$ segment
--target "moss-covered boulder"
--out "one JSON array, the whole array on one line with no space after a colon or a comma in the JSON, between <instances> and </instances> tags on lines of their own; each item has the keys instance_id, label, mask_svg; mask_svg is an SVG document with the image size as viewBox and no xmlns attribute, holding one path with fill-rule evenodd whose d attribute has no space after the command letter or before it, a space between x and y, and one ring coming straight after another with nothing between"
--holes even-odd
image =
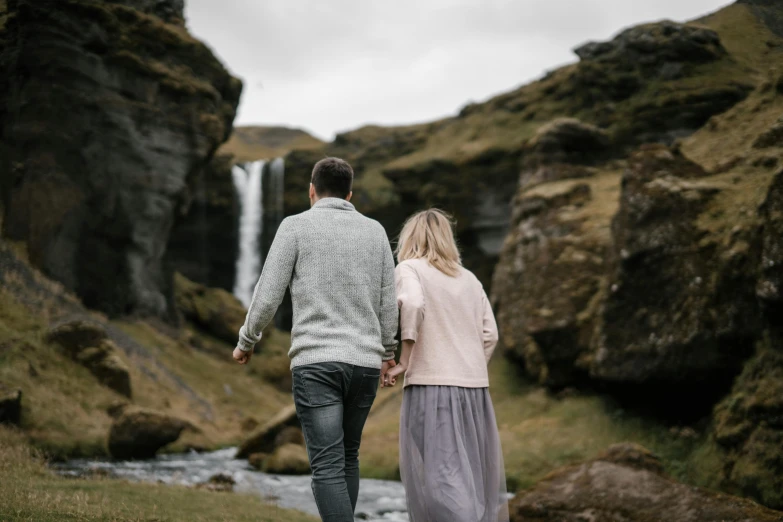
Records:
<instances>
[{"instance_id":1,"label":"moss-covered boulder","mask_svg":"<svg viewBox=\"0 0 783 522\"><path fill-rule=\"evenodd\" d=\"M120 351L110 339L102 326L94 322L79 320L74 320L57 325L48 332L46 340L60 345L76 361L85 367L105 386L126 397L132 397L130 370L120 355Z\"/></svg>"},{"instance_id":2,"label":"moss-covered boulder","mask_svg":"<svg viewBox=\"0 0 783 522\"><path fill-rule=\"evenodd\" d=\"M160 412L138 408L126 408L118 418L114 420L109 432L107 446L109 452L114 458L126 460L131 459L145 459L154 457L158 450L178 439L183 430L193 427L188 422Z\"/></svg>"},{"instance_id":3,"label":"moss-covered boulder","mask_svg":"<svg viewBox=\"0 0 783 522\"><path fill-rule=\"evenodd\" d=\"M648 451L638 446L623 444L609 448L606 453L591 461L554 471L532 488L518 494L510 503L510 517L512 522L582 522L588 520L599 522L621 521L630 522L650 522L662 520L676 520L680 522L699 522L709 520L729 522L778 522L783 520L783 514L763 507L752 501L707 491L675 482L663 473L660 461Z\"/></svg>"},{"instance_id":4,"label":"moss-covered boulder","mask_svg":"<svg viewBox=\"0 0 783 522\"><path fill-rule=\"evenodd\" d=\"M235 296L220 288L210 288L198 283L190 281L180 274L175 274L175 295L177 307L184 317L206 332L221 340L231 344L236 343L239 331L244 322L246 315L246 310Z\"/></svg>"},{"instance_id":5,"label":"moss-covered boulder","mask_svg":"<svg viewBox=\"0 0 783 522\"><path fill-rule=\"evenodd\" d=\"M310 473L310 467L307 452L304 446L296 444L286 444L279 447L269 456L263 461L262 470L266 473L288 475L305 475Z\"/></svg>"},{"instance_id":6,"label":"moss-covered boulder","mask_svg":"<svg viewBox=\"0 0 783 522\"><path fill-rule=\"evenodd\" d=\"M741 494L752 497L768 506L783 510L783 346L776 349L765 349L746 364L742 374L737 380L731 393L715 409L714 435L716 440L729 453L724 468L724 481L727 488Z\"/></svg>"},{"instance_id":7,"label":"moss-covered boulder","mask_svg":"<svg viewBox=\"0 0 783 522\"><path fill-rule=\"evenodd\" d=\"M602 312L601 334L597 339L590 367L592 377L609 382L643 385L687 393L693 406L702 398L709 404L722 394L752 352L761 325L755 295L755 261L752 250L743 247L743 241L753 241L752 220L746 228L737 222L731 248L722 243L722 227L710 232L699 222L712 203L727 188L721 183L707 179L707 173L698 165L663 147L647 147L633 156L629 168L623 175L619 209L612 223L612 270Z\"/></svg>"}]
</instances>

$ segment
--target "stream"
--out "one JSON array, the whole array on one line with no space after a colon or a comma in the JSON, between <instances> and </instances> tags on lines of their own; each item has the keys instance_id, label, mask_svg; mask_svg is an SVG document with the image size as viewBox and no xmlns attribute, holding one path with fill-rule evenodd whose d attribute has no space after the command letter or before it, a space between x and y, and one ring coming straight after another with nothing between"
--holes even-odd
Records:
<instances>
[{"instance_id":1,"label":"stream","mask_svg":"<svg viewBox=\"0 0 783 522\"><path fill-rule=\"evenodd\" d=\"M290 476L265 474L250 467L246 460L233 459L237 448L229 448L213 452L159 455L155 459L136 461L120 461L85 459L79 459L51 465L59 475L76 477L100 474L132 481L159 483L193 486L208 481L214 474L225 474L237 481L233 491L257 494L269 502L280 507L300 510L318 516L317 510L310 487L310 476ZM356 511L356 520L407 522L404 488L400 482L369 479L362 479Z\"/></svg>"}]
</instances>

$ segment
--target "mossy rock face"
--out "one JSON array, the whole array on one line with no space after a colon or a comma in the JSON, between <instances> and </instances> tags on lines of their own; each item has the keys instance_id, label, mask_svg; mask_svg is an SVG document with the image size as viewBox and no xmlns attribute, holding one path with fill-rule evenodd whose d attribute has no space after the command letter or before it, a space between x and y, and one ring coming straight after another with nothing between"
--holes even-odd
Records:
<instances>
[{"instance_id":1,"label":"mossy rock face","mask_svg":"<svg viewBox=\"0 0 783 522\"><path fill-rule=\"evenodd\" d=\"M175 274L175 295L177 307L184 316L208 333L230 344L236 343L240 329L245 319L246 311L238 299L228 292L219 288L209 288L205 286L188 280L180 274Z\"/></svg>"},{"instance_id":2,"label":"mossy rock face","mask_svg":"<svg viewBox=\"0 0 783 522\"><path fill-rule=\"evenodd\" d=\"M663 147L648 147L632 156L630 167L623 175L619 210L613 221L613 273L608 283L610 288L603 305L601 334L596 343L590 367L592 377L610 382L656 386L662 382L670 392L687 391L693 405L705 402L709 404L724 393L745 359L751 355L761 325L754 291L755 259L748 251L735 249L732 256L721 256L723 246L700 227L698 221L711 202L725 190L721 184L705 180L707 173L698 165ZM753 227L736 229L735 240L745 237L753 242Z\"/></svg>"},{"instance_id":3,"label":"mossy rock face","mask_svg":"<svg viewBox=\"0 0 783 522\"><path fill-rule=\"evenodd\" d=\"M309 461L306 449L302 446L297 444L286 444L276 449L271 455L264 460L262 469L265 473L289 475L305 475L310 473L310 468Z\"/></svg>"},{"instance_id":4,"label":"mossy rock face","mask_svg":"<svg viewBox=\"0 0 783 522\"><path fill-rule=\"evenodd\" d=\"M749 500L710 492L676 482L664 475L655 464L656 458L643 448L618 446L609 449L607 453L592 461L554 471L530 490L519 493L510 503L510 518L512 522L581 522L587 520L604 521L655 522L662 520L676 520L680 522L699 522L709 520L729 522L778 522L783 520L781 513L763 507Z\"/></svg>"},{"instance_id":5,"label":"mossy rock face","mask_svg":"<svg viewBox=\"0 0 783 522\"><path fill-rule=\"evenodd\" d=\"M173 224L185 205L187 177L204 165L229 134L241 90L241 83L230 75L206 46L189 35L183 25L181 0L121 0L110 2L75 0L46 4L32 0L17 0L8 5L4 53L1 88L3 92L3 130L8 165L13 166L13 179L2 180L3 235L28 243L31 262L79 296L87 306L115 316L128 314L149 315L174 320L171 286L172 270L166 258L166 247ZM23 64L48 63L48 69L62 71L53 90L50 74L41 69L29 70ZM32 111L15 110L28 102L37 108ZM23 134L13 129L28 128Z\"/></svg>"},{"instance_id":6,"label":"mossy rock face","mask_svg":"<svg viewBox=\"0 0 783 522\"><path fill-rule=\"evenodd\" d=\"M558 119L541 127L527 146L518 192L512 203L511 227L493 278L493 301L502 333L501 340L508 353L522 362L529 374L543 384L553 387L564 386L585 380L587 370L578 361L589 349L597 312L597 300L605 287L606 263L610 249L610 219L617 206L621 165L601 164L609 149L608 136L601 129L574 119Z\"/></svg>"},{"instance_id":7,"label":"mossy rock face","mask_svg":"<svg viewBox=\"0 0 783 522\"><path fill-rule=\"evenodd\" d=\"M135 408L127 408L114 422L111 427L108 438L108 451L116 459L145 459L154 457L158 450L178 439L183 430L190 427L189 423L166 414L150 410Z\"/></svg>"},{"instance_id":8,"label":"mossy rock face","mask_svg":"<svg viewBox=\"0 0 783 522\"><path fill-rule=\"evenodd\" d=\"M783 298L783 242L781 238L783 234L783 169L776 174L767 197L761 209L763 224L761 235L762 247L760 265L760 276L756 288L756 293L761 302L767 325L773 338L773 342L776 346L783 347Z\"/></svg>"},{"instance_id":9,"label":"mossy rock face","mask_svg":"<svg viewBox=\"0 0 783 522\"><path fill-rule=\"evenodd\" d=\"M74 360L86 368L105 386L128 398L132 396L130 373L129 367L119 355L119 350L109 338L103 326L89 321L76 320L61 324L51 329L47 334L47 340L63 347Z\"/></svg>"},{"instance_id":10,"label":"mossy rock face","mask_svg":"<svg viewBox=\"0 0 783 522\"><path fill-rule=\"evenodd\" d=\"M777 349L765 349L747 364L734 386L732 393L717 406L714 413L715 420L714 433L716 441L728 451L729 458L724 469L726 488L751 497L773 508L783 509L783 351L778 346Z\"/></svg>"},{"instance_id":11,"label":"mossy rock face","mask_svg":"<svg viewBox=\"0 0 783 522\"><path fill-rule=\"evenodd\" d=\"M197 169L189 176L179 216L172 230L167 249L167 255L176 271L192 281L211 287L232 290L235 280L236 261L238 253L239 201L232 179L232 168L235 162L231 155L220 154L213 157L209 163Z\"/></svg>"}]
</instances>

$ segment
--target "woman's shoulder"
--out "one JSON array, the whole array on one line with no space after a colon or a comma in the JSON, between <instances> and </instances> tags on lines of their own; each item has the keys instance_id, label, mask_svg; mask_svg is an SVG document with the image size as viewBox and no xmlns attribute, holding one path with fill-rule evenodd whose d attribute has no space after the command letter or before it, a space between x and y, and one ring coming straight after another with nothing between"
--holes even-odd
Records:
<instances>
[{"instance_id":1,"label":"woman's shoulder","mask_svg":"<svg viewBox=\"0 0 783 522\"><path fill-rule=\"evenodd\" d=\"M473 287L483 292L483 285L476 275L471 271L462 266L460 268L460 277L464 279L469 284Z\"/></svg>"},{"instance_id":2,"label":"woman's shoulder","mask_svg":"<svg viewBox=\"0 0 783 522\"><path fill-rule=\"evenodd\" d=\"M414 275L418 276L418 274L421 269L421 259L408 259L403 261L399 262L395 269L395 273L398 277L405 275Z\"/></svg>"}]
</instances>

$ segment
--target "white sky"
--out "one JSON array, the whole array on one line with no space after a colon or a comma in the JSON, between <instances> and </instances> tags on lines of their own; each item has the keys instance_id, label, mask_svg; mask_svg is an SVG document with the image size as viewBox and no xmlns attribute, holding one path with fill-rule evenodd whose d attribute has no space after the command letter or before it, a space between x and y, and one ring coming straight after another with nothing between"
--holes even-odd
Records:
<instances>
[{"instance_id":1,"label":"white sky","mask_svg":"<svg viewBox=\"0 0 783 522\"><path fill-rule=\"evenodd\" d=\"M303 128L328 141L337 133L371 123L390 125L427 121L454 114L469 101L481 101L539 77L543 72L576 59L571 49L588 40L606 40L629 25L666 18L682 22L712 12L727 4L726 0L289 0L186 0L186 16L191 33L205 41L245 85L236 124L284 125Z\"/></svg>"}]
</instances>

